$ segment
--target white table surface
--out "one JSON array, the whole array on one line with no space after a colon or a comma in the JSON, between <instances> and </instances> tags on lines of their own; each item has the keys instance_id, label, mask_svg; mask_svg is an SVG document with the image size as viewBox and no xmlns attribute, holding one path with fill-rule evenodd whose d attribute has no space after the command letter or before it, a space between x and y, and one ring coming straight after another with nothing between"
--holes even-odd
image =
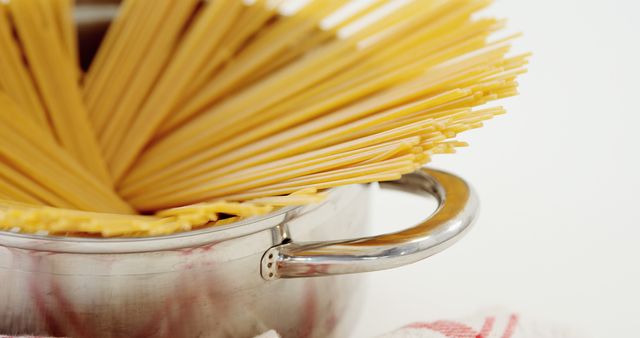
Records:
<instances>
[{"instance_id":1,"label":"white table surface","mask_svg":"<svg viewBox=\"0 0 640 338\"><path fill-rule=\"evenodd\" d=\"M508 18L511 30L524 32L525 36L518 43L518 50L531 50L535 53L528 74L521 79L521 96L505 103L510 113L486 124L485 128L461 136L472 145L456 154L437 157L430 165L457 173L473 184L479 193L482 204L481 216L472 232L452 248L427 260L403 268L370 274L365 307L353 337L371 337L412 321L459 317L479 310L498 306L518 311L525 316L546 320L578 330L588 337L636 337L640 331L640 223L638 219L640 182L640 65L640 2L631 0L606 1L576 0L501 0L486 12ZM379 195L374 202L375 232L397 229L420 219L420 201L388 195ZM404 210L401 214L390 215L389 210Z\"/></svg>"}]
</instances>

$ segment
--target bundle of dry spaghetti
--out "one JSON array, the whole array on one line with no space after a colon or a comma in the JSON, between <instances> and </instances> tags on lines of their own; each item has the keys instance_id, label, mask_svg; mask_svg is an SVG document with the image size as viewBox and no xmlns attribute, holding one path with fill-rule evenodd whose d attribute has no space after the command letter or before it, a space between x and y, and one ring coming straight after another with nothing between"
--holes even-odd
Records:
<instances>
[{"instance_id":1,"label":"bundle of dry spaghetti","mask_svg":"<svg viewBox=\"0 0 640 338\"><path fill-rule=\"evenodd\" d=\"M524 71L528 55L508 56L513 35L499 40L492 37L505 23L492 18L477 18L476 12L488 5L486 0L381 0L359 1L335 0L123 0L88 70L80 68L73 0L0 0L0 230L66 235L136 236L165 234L210 225L218 225L269 212L281 206L318 202L329 187L396 179L426 164L434 154L448 153L465 144L454 139L458 133L482 126L482 122L504 112L500 107L479 107L490 101L516 95L516 77Z\"/></svg>"}]
</instances>

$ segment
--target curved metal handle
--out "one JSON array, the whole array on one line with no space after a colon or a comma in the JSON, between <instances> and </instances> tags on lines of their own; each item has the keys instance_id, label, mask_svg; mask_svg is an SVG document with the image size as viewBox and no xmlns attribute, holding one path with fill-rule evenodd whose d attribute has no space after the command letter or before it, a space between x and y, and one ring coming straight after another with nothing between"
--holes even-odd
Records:
<instances>
[{"instance_id":1,"label":"curved metal handle","mask_svg":"<svg viewBox=\"0 0 640 338\"><path fill-rule=\"evenodd\" d=\"M297 243L291 242L273 247L266 252L262 260L261 273L264 279L269 279L320 276L375 271L406 265L431 256L450 246L468 230L475 219L478 208L478 200L472 189L463 179L445 172L429 169L422 169L414 173L403 176L399 181L381 182L382 186L423 195L432 195L438 200L439 206L431 216L420 224L405 230L393 233L355 239L330 242Z\"/></svg>"}]
</instances>

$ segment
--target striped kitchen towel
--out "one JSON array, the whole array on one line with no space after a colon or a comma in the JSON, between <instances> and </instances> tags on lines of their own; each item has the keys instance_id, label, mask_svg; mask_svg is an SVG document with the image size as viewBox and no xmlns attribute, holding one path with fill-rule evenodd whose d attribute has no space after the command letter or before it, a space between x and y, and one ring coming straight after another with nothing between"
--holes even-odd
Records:
<instances>
[{"instance_id":1,"label":"striped kitchen towel","mask_svg":"<svg viewBox=\"0 0 640 338\"><path fill-rule=\"evenodd\" d=\"M523 319L520 315L516 313L497 311L489 311L462 319L454 320L441 320L412 323L396 330L377 337L378 338L583 338L585 337L560 327L533 321L527 318ZM276 332L271 330L255 338L281 338Z\"/></svg>"},{"instance_id":2,"label":"striped kitchen towel","mask_svg":"<svg viewBox=\"0 0 640 338\"><path fill-rule=\"evenodd\" d=\"M512 312L496 311L489 311L465 318L454 320L441 320L412 323L389 333L380 336L377 338L581 338L585 337L565 328L535 321Z\"/></svg>"}]
</instances>

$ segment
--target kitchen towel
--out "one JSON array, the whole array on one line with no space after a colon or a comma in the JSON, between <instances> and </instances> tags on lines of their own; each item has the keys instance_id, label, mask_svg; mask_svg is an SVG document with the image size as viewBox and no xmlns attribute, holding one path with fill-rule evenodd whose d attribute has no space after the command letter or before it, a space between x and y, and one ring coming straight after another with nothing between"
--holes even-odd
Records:
<instances>
[{"instance_id":1,"label":"kitchen towel","mask_svg":"<svg viewBox=\"0 0 640 338\"><path fill-rule=\"evenodd\" d=\"M440 320L424 322L417 322L409 324L392 332L382 335L376 338L583 338L583 336L559 326L544 322L539 322L517 313L504 311L486 311L462 319L450 320Z\"/></svg>"},{"instance_id":2,"label":"kitchen towel","mask_svg":"<svg viewBox=\"0 0 640 338\"><path fill-rule=\"evenodd\" d=\"M560 327L546 323L538 322L522 316L517 313L502 311L485 311L478 314L461 319L451 320L439 320L423 322L415 322L404 326L394 331L381 335L375 338L584 338L584 336ZM271 330L255 338L281 338L276 332Z\"/></svg>"}]
</instances>

